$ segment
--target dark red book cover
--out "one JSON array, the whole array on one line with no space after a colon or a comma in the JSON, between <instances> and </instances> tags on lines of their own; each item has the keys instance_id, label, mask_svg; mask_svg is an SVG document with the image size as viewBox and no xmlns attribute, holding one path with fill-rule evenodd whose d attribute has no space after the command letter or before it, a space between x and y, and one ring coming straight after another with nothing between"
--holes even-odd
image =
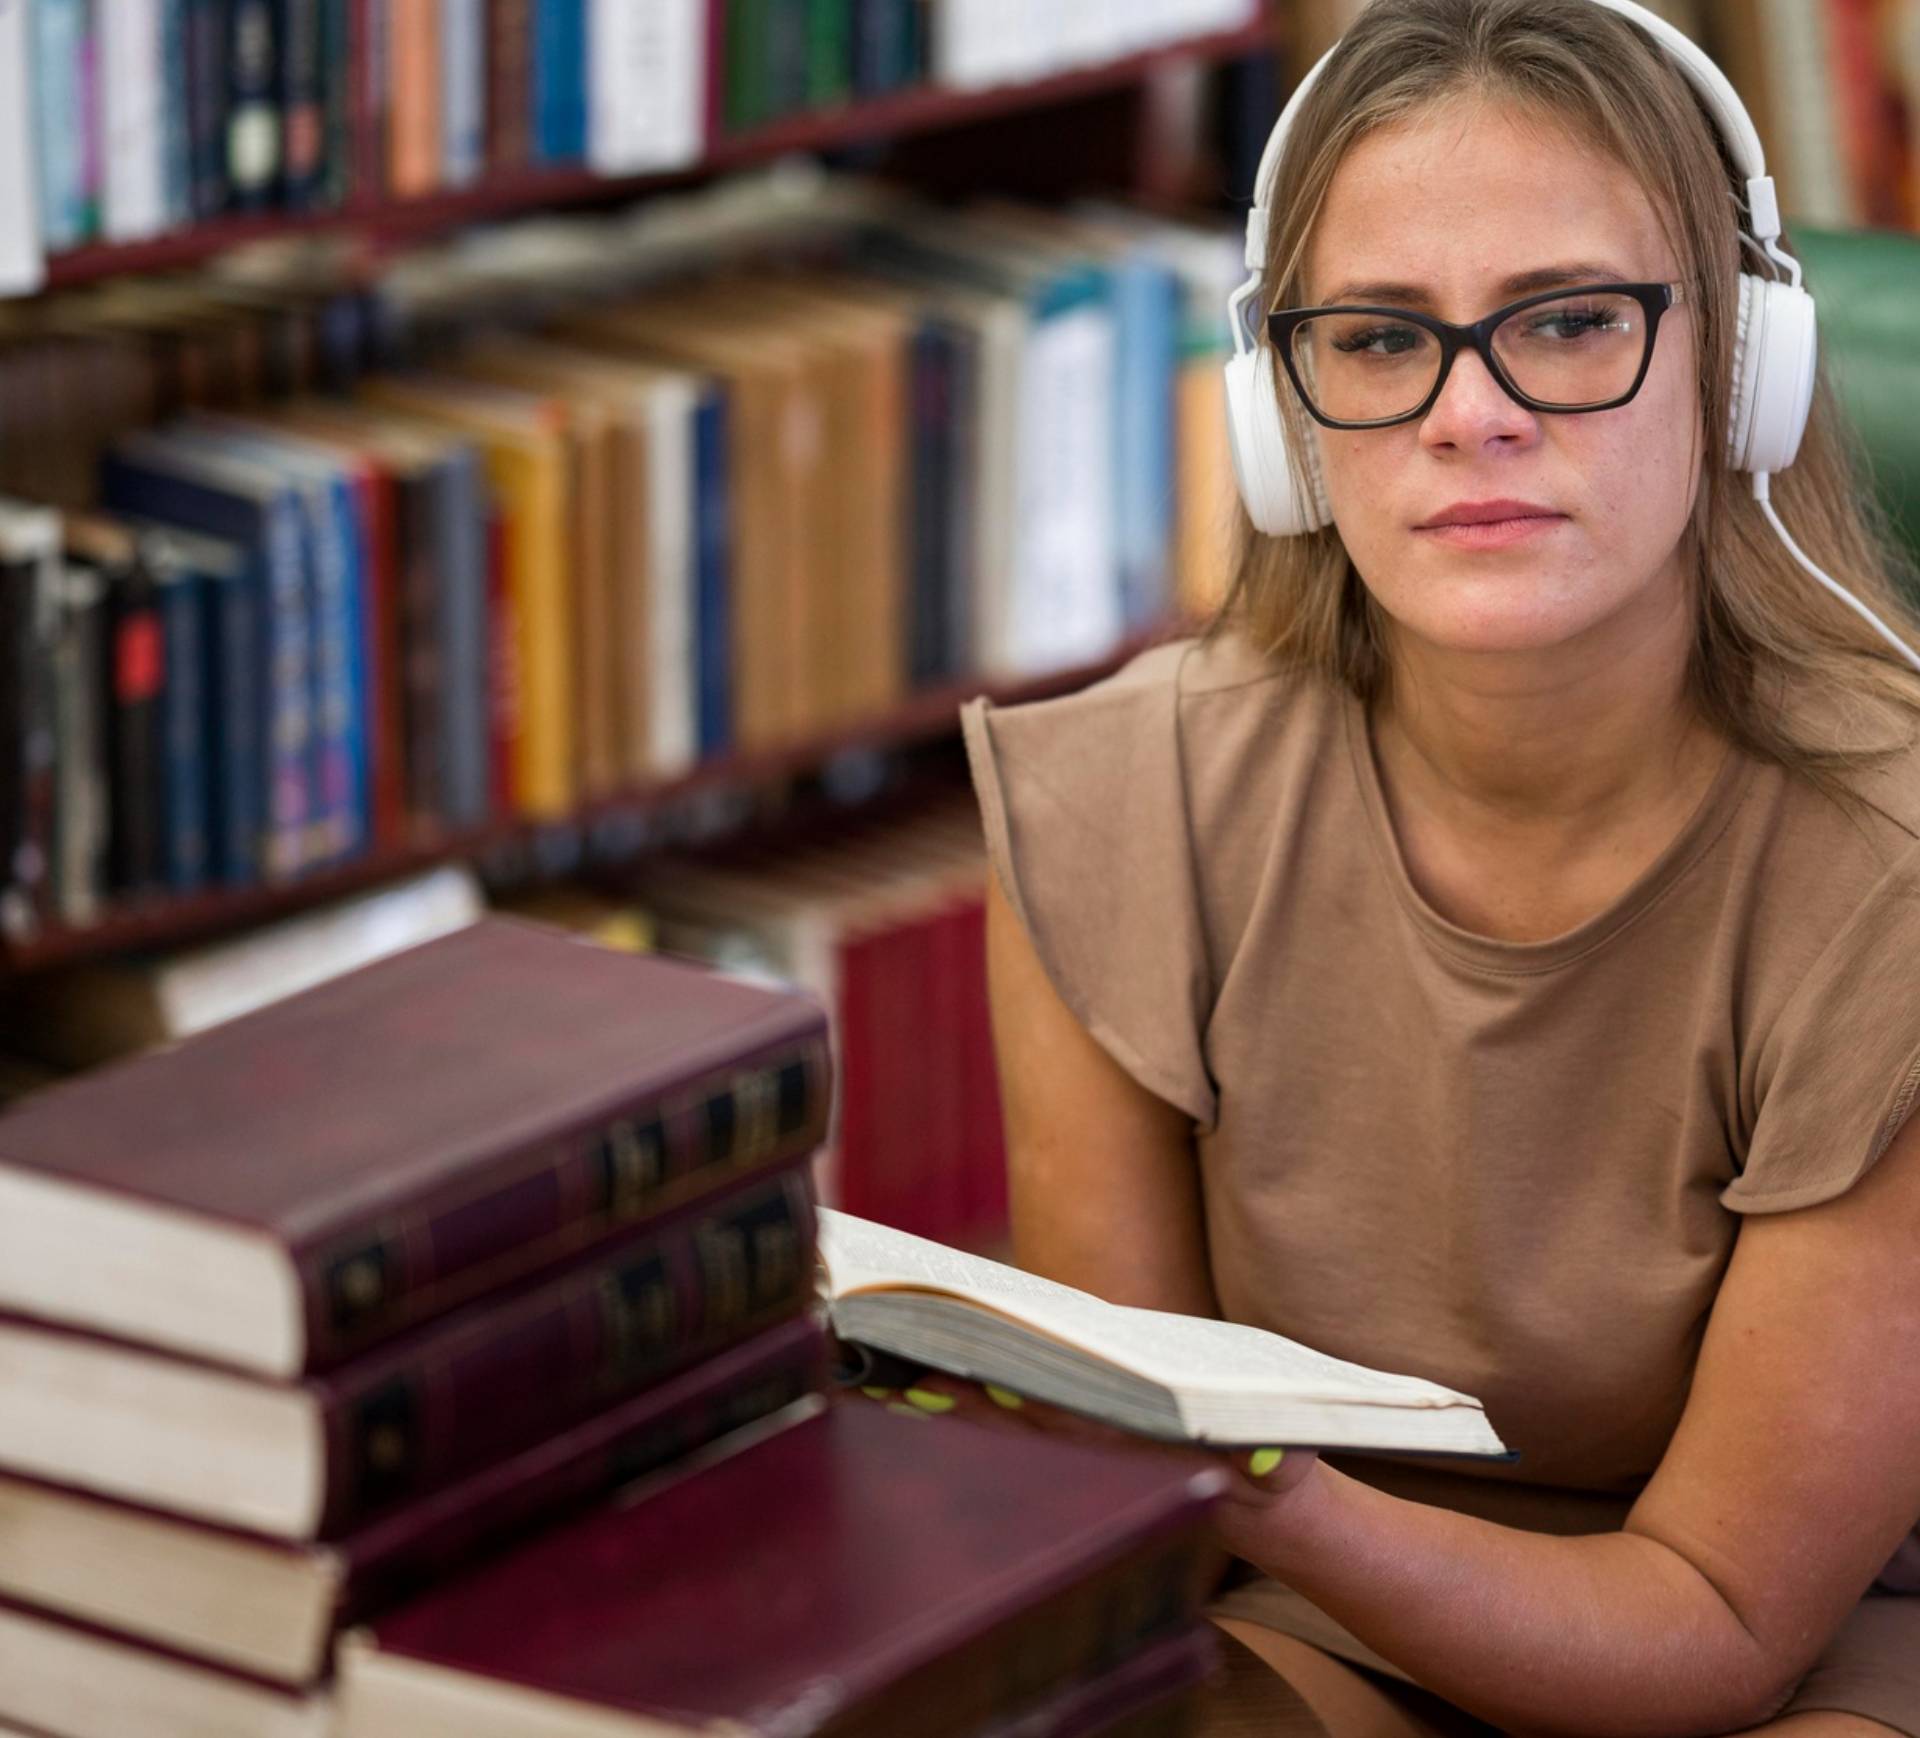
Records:
<instances>
[{"instance_id":1,"label":"dark red book cover","mask_svg":"<svg viewBox=\"0 0 1920 1738\"><path fill-rule=\"evenodd\" d=\"M671 1207L813 1150L822 1136L831 1072L824 1012L806 995L746 984L685 961L617 953L539 925L494 917L183 1041L44 1090L0 1115L0 1176L11 1169L257 1232L289 1252L305 1296L305 1370L323 1369L514 1278L573 1259ZM15 1295L0 1272L0 1307L45 1316L32 1297Z\"/></svg>"},{"instance_id":2,"label":"dark red book cover","mask_svg":"<svg viewBox=\"0 0 1920 1738\"><path fill-rule=\"evenodd\" d=\"M600 1509L456 1580L347 1641L341 1668L346 1694L375 1706L383 1661L397 1683L403 1660L692 1730L728 1721L740 1733L935 1738L976 1733L1069 1683L1110 1670L1156 1641L1191 1629L1219 1562L1202 1521L1224 1478L1200 1459L1078 1443L962 1419L902 1418L857 1397L641 1501Z\"/></svg>"},{"instance_id":3,"label":"dark red book cover","mask_svg":"<svg viewBox=\"0 0 1920 1738\"><path fill-rule=\"evenodd\" d=\"M960 912L962 977L961 985L967 1144L966 1163L970 1179L971 1216L979 1246L988 1247L1009 1233L1009 1199L1003 1118L987 991L985 898L976 895L964 903Z\"/></svg>"},{"instance_id":4,"label":"dark red book cover","mask_svg":"<svg viewBox=\"0 0 1920 1738\"><path fill-rule=\"evenodd\" d=\"M1029 1710L993 1724L980 1738L1150 1738L1184 1738L1191 1729L1188 1698L1206 1682L1218 1661L1218 1633L1204 1623L1154 1643L1129 1660L1091 1678L1072 1683Z\"/></svg>"},{"instance_id":5,"label":"dark red book cover","mask_svg":"<svg viewBox=\"0 0 1920 1738\"><path fill-rule=\"evenodd\" d=\"M456 1312L310 1384L322 1403L329 1478L317 1537L331 1539L590 1417L611 1405L806 1309L814 1293L815 1224L805 1158L773 1177L753 1181L679 1211L572 1269Z\"/></svg>"}]
</instances>

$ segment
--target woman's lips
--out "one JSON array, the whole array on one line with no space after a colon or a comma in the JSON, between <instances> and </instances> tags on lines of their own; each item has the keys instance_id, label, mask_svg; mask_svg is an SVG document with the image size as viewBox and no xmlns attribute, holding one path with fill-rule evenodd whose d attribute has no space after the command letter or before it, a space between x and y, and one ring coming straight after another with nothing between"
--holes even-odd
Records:
<instances>
[{"instance_id":1,"label":"woman's lips","mask_svg":"<svg viewBox=\"0 0 1920 1738\"><path fill-rule=\"evenodd\" d=\"M1481 522L1444 524L1416 528L1416 535L1466 550L1489 550L1505 548L1541 536L1566 523L1567 515L1531 514Z\"/></svg>"}]
</instances>

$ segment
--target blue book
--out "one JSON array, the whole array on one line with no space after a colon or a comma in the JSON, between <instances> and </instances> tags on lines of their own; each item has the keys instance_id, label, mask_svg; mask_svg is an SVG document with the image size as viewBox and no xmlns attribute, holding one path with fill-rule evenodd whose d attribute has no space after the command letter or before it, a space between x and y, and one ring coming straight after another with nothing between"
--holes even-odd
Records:
<instances>
[{"instance_id":1,"label":"blue book","mask_svg":"<svg viewBox=\"0 0 1920 1738\"><path fill-rule=\"evenodd\" d=\"M165 205L170 225L180 228L194 221L192 126L187 0L161 0L161 36L163 59L163 133L165 157Z\"/></svg>"},{"instance_id":2,"label":"blue book","mask_svg":"<svg viewBox=\"0 0 1920 1738\"><path fill-rule=\"evenodd\" d=\"M165 672L160 699L160 733L163 771L160 831L165 882L176 894L197 891L207 883L211 858L210 791L208 775L205 649L203 629L203 585L191 567L157 564L147 555L154 575Z\"/></svg>"},{"instance_id":3,"label":"blue book","mask_svg":"<svg viewBox=\"0 0 1920 1738\"><path fill-rule=\"evenodd\" d=\"M1181 287L1177 274L1142 251L1130 253L1115 263L1112 276L1117 361L1113 426L1115 538L1123 620L1129 629L1145 629L1163 620L1170 601L1169 580L1176 486L1176 384L1181 316Z\"/></svg>"},{"instance_id":4,"label":"blue book","mask_svg":"<svg viewBox=\"0 0 1920 1738\"><path fill-rule=\"evenodd\" d=\"M31 23L33 85L37 98L35 135L40 174L40 211L43 246L50 253L74 247L91 238L97 221L87 181L89 14L87 0L34 0Z\"/></svg>"},{"instance_id":5,"label":"blue book","mask_svg":"<svg viewBox=\"0 0 1920 1738\"><path fill-rule=\"evenodd\" d=\"M545 162L570 162L585 159L587 146L586 27L585 0L535 0L533 59L535 157Z\"/></svg>"},{"instance_id":6,"label":"blue book","mask_svg":"<svg viewBox=\"0 0 1920 1738\"><path fill-rule=\"evenodd\" d=\"M142 431L119 439L101 462L102 502L114 511L163 522L237 544L244 555L244 584L253 589L258 604L253 662L259 671L257 769L232 768L233 745L223 747L222 873L236 879L288 879L305 866L313 799L309 747L313 730L310 667L310 585L298 494L284 478L261 465L210 451L169 431ZM234 859L233 813L246 807L228 781L250 771L261 794L261 839L253 875ZM222 615L216 629L223 675L221 693L223 722L244 648L229 637L248 618L238 609Z\"/></svg>"},{"instance_id":7,"label":"blue book","mask_svg":"<svg viewBox=\"0 0 1920 1738\"><path fill-rule=\"evenodd\" d=\"M365 636L371 616L372 550L351 474L327 450L280 431L211 417L194 417L175 426L180 437L282 473L298 493L311 582L308 594L312 731L309 738L312 837L307 862L313 865L336 862L367 849L372 837L369 705Z\"/></svg>"},{"instance_id":8,"label":"blue book","mask_svg":"<svg viewBox=\"0 0 1920 1738\"><path fill-rule=\"evenodd\" d=\"M438 595L444 820L455 828L484 824L491 812L492 786L488 573L487 482L479 449L469 443L447 445L435 466L435 518L439 583Z\"/></svg>"},{"instance_id":9,"label":"blue book","mask_svg":"<svg viewBox=\"0 0 1920 1738\"><path fill-rule=\"evenodd\" d=\"M733 744L732 569L729 406L724 389L716 387L703 392L694 415L694 521L696 544L695 647L697 739L701 757L726 753Z\"/></svg>"}]
</instances>

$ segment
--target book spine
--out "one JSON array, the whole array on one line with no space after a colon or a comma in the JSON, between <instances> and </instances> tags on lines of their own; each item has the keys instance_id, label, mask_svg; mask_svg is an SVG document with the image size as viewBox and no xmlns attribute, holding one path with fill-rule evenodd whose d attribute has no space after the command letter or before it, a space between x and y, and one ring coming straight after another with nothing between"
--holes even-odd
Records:
<instances>
[{"instance_id":1,"label":"book spine","mask_svg":"<svg viewBox=\"0 0 1920 1738\"><path fill-rule=\"evenodd\" d=\"M480 179L485 167L486 23L483 0L443 0L441 33L443 156L445 179L450 186L466 186Z\"/></svg>"},{"instance_id":2,"label":"book spine","mask_svg":"<svg viewBox=\"0 0 1920 1738\"><path fill-rule=\"evenodd\" d=\"M512 1280L579 1254L743 1178L811 1152L823 1136L832 1065L823 1032L781 1044L638 1101L594 1123L556 1134L535 1151L510 1153L469 1181L458 1199L426 1202L410 1212L353 1229L297 1252L306 1298L310 1369L328 1369L382 1339Z\"/></svg>"},{"instance_id":3,"label":"book spine","mask_svg":"<svg viewBox=\"0 0 1920 1738\"><path fill-rule=\"evenodd\" d=\"M535 0L535 28L533 71L536 151L539 159L550 164L584 160L586 148L585 0Z\"/></svg>"},{"instance_id":4,"label":"book spine","mask_svg":"<svg viewBox=\"0 0 1920 1738\"><path fill-rule=\"evenodd\" d=\"M1019 1714L1041 1698L1070 1684L1111 1671L1148 1646L1191 1629L1218 1573L1220 1552L1191 1520L1156 1529L1112 1563L943 1654L919 1670L903 1674L880 1693L862 1702L854 1716L831 1726L832 1738L887 1738L909 1729L919 1738L967 1738Z\"/></svg>"},{"instance_id":5,"label":"book spine","mask_svg":"<svg viewBox=\"0 0 1920 1738\"><path fill-rule=\"evenodd\" d=\"M438 596L439 643L444 653L438 710L445 819L449 825L462 828L483 825L490 810L488 564L485 482L480 458L475 448L456 448L441 469L438 487L438 543L442 580Z\"/></svg>"},{"instance_id":6,"label":"book spine","mask_svg":"<svg viewBox=\"0 0 1920 1738\"><path fill-rule=\"evenodd\" d=\"M487 84L484 109L487 165L494 170L521 167L531 159L533 0L488 0L487 19L486 75Z\"/></svg>"},{"instance_id":7,"label":"book spine","mask_svg":"<svg viewBox=\"0 0 1920 1738\"><path fill-rule=\"evenodd\" d=\"M209 864L207 717L207 697L203 653L203 586L198 574L181 572L171 576L158 592L165 675L161 704L161 733L164 744L163 854L167 887L178 893L196 891L206 883Z\"/></svg>"},{"instance_id":8,"label":"book spine","mask_svg":"<svg viewBox=\"0 0 1920 1738\"><path fill-rule=\"evenodd\" d=\"M107 888L107 775L103 732L102 645L103 594L96 574L84 568L68 568L64 574L61 620L55 657L57 829L55 859L55 908L62 922L77 925L96 920Z\"/></svg>"},{"instance_id":9,"label":"book spine","mask_svg":"<svg viewBox=\"0 0 1920 1738\"><path fill-rule=\"evenodd\" d=\"M814 1218L804 1165L796 1165L660 1226L505 1302L481 1305L341 1374L324 1396L328 1486L320 1537L331 1537L524 1449L803 1311L813 1291Z\"/></svg>"},{"instance_id":10,"label":"book spine","mask_svg":"<svg viewBox=\"0 0 1920 1738\"><path fill-rule=\"evenodd\" d=\"M724 1436L760 1421L819 1390L824 1377L824 1340L819 1328L804 1315L770 1329L611 1409L587 1426L551 1439L454 1484L355 1534L342 1548L349 1565L341 1616L353 1623L445 1577L478 1554L677 1463Z\"/></svg>"},{"instance_id":11,"label":"book spine","mask_svg":"<svg viewBox=\"0 0 1920 1738\"><path fill-rule=\"evenodd\" d=\"M34 88L36 98L38 159L40 174L40 214L44 246L49 253L80 245L92 232L85 187L85 149L84 62L86 30L86 0L35 0L32 21Z\"/></svg>"},{"instance_id":12,"label":"book spine","mask_svg":"<svg viewBox=\"0 0 1920 1738\"><path fill-rule=\"evenodd\" d=\"M325 98L321 0L281 0L282 33L277 57L278 101L282 131L281 172L282 203L290 210L309 210L322 202L324 190Z\"/></svg>"},{"instance_id":13,"label":"book spine","mask_svg":"<svg viewBox=\"0 0 1920 1738\"><path fill-rule=\"evenodd\" d=\"M695 648L699 755L706 757L724 754L732 748L734 708L732 658L733 638L732 565L728 397L717 389L704 396L696 413L694 431L697 558Z\"/></svg>"},{"instance_id":14,"label":"book spine","mask_svg":"<svg viewBox=\"0 0 1920 1738\"><path fill-rule=\"evenodd\" d=\"M354 186L357 65L352 56L351 11L355 0L319 0L319 41L321 156L316 202L328 208L339 208L351 197Z\"/></svg>"},{"instance_id":15,"label":"book spine","mask_svg":"<svg viewBox=\"0 0 1920 1738\"><path fill-rule=\"evenodd\" d=\"M162 59L161 120L163 151L164 227L171 229L191 223L193 214L190 80L187 23L187 0L160 0L160 50Z\"/></svg>"},{"instance_id":16,"label":"book spine","mask_svg":"<svg viewBox=\"0 0 1920 1738\"><path fill-rule=\"evenodd\" d=\"M213 843L212 873L222 885L241 886L257 883L262 873L268 783L265 646L266 629L262 579L257 567L250 564L238 573L208 582L205 620L209 741L214 745L210 826Z\"/></svg>"},{"instance_id":17,"label":"book spine","mask_svg":"<svg viewBox=\"0 0 1920 1738\"><path fill-rule=\"evenodd\" d=\"M229 81L227 70L228 27L223 0L185 0L188 71L188 123L193 216L200 221L221 215L228 207L227 136Z\"/></svg>"},{"instance_id":18,"label":"book spine","mask_svg":"<svg viewBox=\"0 0 1920 1738\"><path fill-rule=\"evenodd\" d=\"M226 163L230 208L244 212L269 207L280 180L282 132L276 70L280 49L281 8L277 0L229 0L227 64L228 86Z\"/></svg>"}]
</instances>

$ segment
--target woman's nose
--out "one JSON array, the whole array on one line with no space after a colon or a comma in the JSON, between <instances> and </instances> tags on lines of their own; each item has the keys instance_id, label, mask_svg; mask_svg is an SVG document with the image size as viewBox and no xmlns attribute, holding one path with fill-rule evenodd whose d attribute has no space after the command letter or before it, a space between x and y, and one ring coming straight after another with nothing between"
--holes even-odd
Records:
<instances>
[{"instance_id":1,"label":"woman's nose","mask_svg":"<svg viewBox=\"0 0 1920 1738\"><path fill-rule=\"evenodd\" d=\"M1477 352L1465 348L1457 354L1442 390L1420 425L1422 443L1437 448L1477 449L1489 442L1523 444L1538 435L1539 417L1515 400L1500 384Z\"/></svg>"}]
</instances>

